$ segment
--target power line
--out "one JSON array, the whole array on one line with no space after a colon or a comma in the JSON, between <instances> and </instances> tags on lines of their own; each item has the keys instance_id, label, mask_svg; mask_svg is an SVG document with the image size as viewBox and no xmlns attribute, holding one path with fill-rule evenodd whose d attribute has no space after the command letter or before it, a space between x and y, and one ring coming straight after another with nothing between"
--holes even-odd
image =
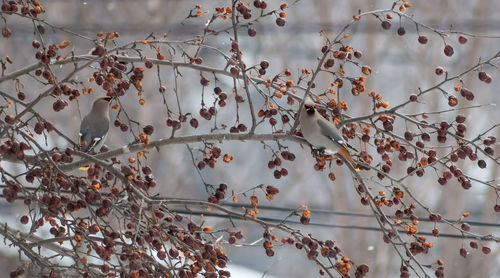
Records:
<instances>
[{"instance_id":1,"label":"power line","mask_svg":"<svg viewBox=\"0 0 500 278\"><path fill-rule=\"evenodd\" d=\"M306 226L313 226L329 228L334 228L347 229L376 231L380 232L383 230L379 227L351 225L328 224L324 223L310 223L306 225L296 220L285 220L276 218L268 217L258 217L258 219L268 222L273 223L278 223L299 225ZM206 217L224 218L226 219L230 218L233 220L242 221L246 220L237 217L231 216L224 214L209 212L188 210L172 210L172 212L189 215L196 214L202 214ZM440 233L439 237L455 238L460 239L477 239L477 237L468 235L461 235L445 233ZM417 235L433 236L433 234L429 232L425 232L419 231ZM483 238L482 241L494 241L493 239L489 238ZM401 233L406 233L407 231L401 229L397 231Z\"/></svg>"},{"instance_id":2,"label":"power line","mask_svg":"<svg viewBox=\"0 0 500 278\"><path fill-rule=\"evenodd\" d=\"M204 28L203 24L185 23L181 25L177 23L165 24L145 24L142 22L130 22L126 24L122 23L115 23L103 25L79 24L66 24L61 26L74 32L83 34L94 35L104 30L110 31L115 31L121 34L142 34L147 35L151 33L159 35L166 33L177 36L191 36L201 34ZM255 26L259 34L270 35L287 33L300 34L306 34L317 33L320 29L328 32L340 30L349 23L348 21L335 23L329 22L307 23L299 21L295 22L287 23L287 28L277 29L272 23L266 24L260 24ZM500 25L500 21L492 21L479 23L475 20L467 20L453 25L455 30L472 33L481 32L490 33L490 31L497 31ZM366 34L385 33L390 32L382 28L377 24L369 22L357 24L354 28L357 34ZM33 34L33 29L28 25L9 26L14 33L26 33ZM438 26L436 29L443 26L448 26L443 29L449 29L449 25L431 21L428 26ZM416 33L416 29L412 28L408 28L405 33L410 34ZM223 29L228 26L214 26L215 30L219 27ZM425 30L420 30L420 33L425 32Z\"/></svg>"},{"instance_id":3,"label":"power line","mask_svg":"<svg viewBox=\"0 0 500 278\"><path fill-rule=\"evenodd\" d=\"M368 218L373 218L374 216L370 214L359 213L322 209L308 209L313 214L320 214L346 216ZM350 229L365 230L378 231L382 231L381 227L376 227L352 225L328 224L324 223L313 223L315 222L307 224L307 226L314 226L331 228ZM233 219L245 221L244 220L237 217L224 214L205 211L184 210L178 209L172 209L171 211L175 213L194 215L195 214L219 218ZM260 205L256 207L260 210L283 212L292 213L298 209L296 208L279 206ZM303 225L300 221L286 219L286 220L274 217L258 217L260 220L272 223L296 224ZM500 227L500 223L476 221L464 221L471 226L496 227ZM244 207L252 210L253 206L249 204L235 203L226 202L219 205L228 207L239 208ZM478 239L475 236L451 234L446 233L442 234L440 232L439 237L459 238ZM163 198L151 198L154 199L172 199L190 201L199 201L195 199ZM433 234L429 232L423 232L419 231L418 235L424 235L433 236ZM420 222L434 222L424 217L423 219L419 219ZM493 239L483 237L483 240L493 241ZM453 223L455 220L446 219L446 221ZM398 232L407 233L403 229ZM0 194L0 198L4 198L3 194ZM0 188L5 187L4 185L0 185ZM388 217L392 219L394 217Z\"/></svg>"},{"instance_id":4,"label":"power line","mask_svg":"<svg viewBox=\"0 0 500 278\"><path fill-rule=\"evenodd\" d=\"M348 216L359 217L372 218L373 216L372 214L358 213L342 211L333 210L325 209L308 209L314 214L322 214L333 215ZM258 210L269 210L289 212L293 212L296 208L289 207L262 205L258 205ZM477 221L464 221L471 225L477 226L496 227L500 227L500 223L487 222ZM227 203L223 203L222 205L232 207L237 207L254 208L249 204ZM434 222L427 218L421 218L419 217L418 221L423 222ZM446 221L451 222L455 222L455 220L449 219L443 219ZM408 217L401 219L409 219ZM389 216L390 219L394 218Z\"/></svg>"},{"instance_id":5,"label":"power line","mask_svg":"<svg viewBox=\"0 0 500 278\"><path fill-rule=\"evenodd\" d=\"M337 215L342 216L360 217L367 218L371 218L375 217L371 214L342 211L325 209L316 209L308 209L313 215L316 214ZM298 208L279 206L259 205L256 207L260 210L266 210L284 212L291 213ZM500 227L500 223L492 222L472 221L474 220L469 221L463 221L473 226L496 227ZM241 203L223 202L225 203L218 204L227 207L241 208L241 207L253 209L253 205ZM165 200L171 199L193 201L196 199L169 198L160 198ZM434 222L427 218L423 218L419 217L418 222ZM445 218L443 220L453 223L457 221ZM409 219L407 216L401 219ZM387 216L392 219L395 217Z\"/></svg>"}]
</instances>

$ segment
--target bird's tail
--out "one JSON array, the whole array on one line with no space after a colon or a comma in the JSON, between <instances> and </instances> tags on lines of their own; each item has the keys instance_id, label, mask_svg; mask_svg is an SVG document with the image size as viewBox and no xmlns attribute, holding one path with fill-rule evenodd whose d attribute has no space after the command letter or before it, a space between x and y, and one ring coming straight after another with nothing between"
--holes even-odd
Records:
<instances>
[{"instance_id":1,"label":"bird's tail","mask_svg":"<svg viewBox=\"0 0 500 278\"><path fill-rule=\"evenodd\" d=\"M352 159L347 149L341 148L338 152L339 156L340 155L351 163L351 164L355 169L356 172L360 171L359 167L358 167L356 162Z\"/></svg>"},{"instance_id":2,"label":"bird's tail","mask_svg":"<svg viewBox=\"0 0 500 278\"><path fill-rule=\"evenodd\" d=\"M87 166L79 167L78 169L83 171L87 171L90 167L88 164Z\"/></svg>"}]
</instances>

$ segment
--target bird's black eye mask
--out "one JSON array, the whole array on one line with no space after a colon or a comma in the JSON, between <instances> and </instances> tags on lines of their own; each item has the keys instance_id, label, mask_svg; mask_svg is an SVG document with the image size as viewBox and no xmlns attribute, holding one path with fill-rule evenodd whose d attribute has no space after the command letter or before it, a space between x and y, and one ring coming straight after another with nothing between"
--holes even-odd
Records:
<instances>
[{"instance_id":1,"label":"bird's black eye mask","mask_svg":"<svg viewBox=\"0 0 500 278\"><path fill-rule=\"evenodd\" d=\"M308 115L314 115L315 109L316 108L312 105L305 105L305 109Z\"/></svg>"}]
</instances>

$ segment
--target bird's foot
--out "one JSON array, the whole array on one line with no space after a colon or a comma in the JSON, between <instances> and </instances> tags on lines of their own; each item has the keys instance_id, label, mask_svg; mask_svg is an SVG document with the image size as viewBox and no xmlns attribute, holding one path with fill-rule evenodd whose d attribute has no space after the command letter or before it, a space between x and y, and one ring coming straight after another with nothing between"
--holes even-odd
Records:
<instances>
[{"instance_id":1,"label":"bird's foot","mask_svg":"<svg viewBox=\"0 0 500 278\"><path fill-rule=\"evenodd\" d=\"M321 156L325 154L325 148L317 148L311 147L311 155L312 153L313 157L317 157Z\"/></svg>"}]
</instances>

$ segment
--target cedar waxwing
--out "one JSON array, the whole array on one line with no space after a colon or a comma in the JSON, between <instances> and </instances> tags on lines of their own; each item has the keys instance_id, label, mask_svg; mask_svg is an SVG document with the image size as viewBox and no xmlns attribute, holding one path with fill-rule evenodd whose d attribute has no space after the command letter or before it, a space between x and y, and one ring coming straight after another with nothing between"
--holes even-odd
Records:
<instances>
[{"instance_id":1,"label":"cedar waxwing","mask_svg":"<svg viewBox=\"0 0 500 278\"><path fill-rule=\"evenodd\" d=\"M355 167L356 171L360 171L356 165L355 161L351 158L348 148L353 148L345 142L334 124L325 119L315 108L315 104L310 97L306 97L303 108L300 114L299 119L302 133L305 139L314 147L323 150L327 153L332 155L337 153L347 160Z\"/></svg>"},{"instance_id":2,"label":"cedar waxwing","mask_svg":"<svg viewBox=\"0 0 500 278\"><path fill-rule=\"evenodd\" d=\"M81 123L79 136L79 140L80 150L83 152L99 151L103 145L109 129L109 108L112 97L103 97L94 101L92 109L83 119Z\"/></svg>"}]
</instances>

